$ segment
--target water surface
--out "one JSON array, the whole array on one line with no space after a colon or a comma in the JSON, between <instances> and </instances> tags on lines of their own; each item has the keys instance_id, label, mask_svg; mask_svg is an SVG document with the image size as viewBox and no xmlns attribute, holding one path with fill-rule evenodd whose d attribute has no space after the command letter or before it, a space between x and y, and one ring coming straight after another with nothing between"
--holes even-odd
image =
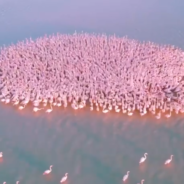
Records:
<instances>
[{"instance_id":1,"label":"water surface","mask_svg":"<svg viewBox=\"0 0 184 184\"><path fill-rule=\"evenodd\" d=\"M130 170L130 177L127 183L138 183L141 179L145 179L145 184L179 184L184 183L184 178L183 174L184 166L184 122L182 116L174 116L169 119L158 120L148 117L140 118L136 117L128 117L121 114L112 114L91 113L89 109L78 111L74 111L70 109L62 109L54 111L51 115L47 115L44 113L33 114L30 109L23 112L19 112L10 106L0 105L0 149L4 154L3 160L0 160L0 182L15 183L17 179L22 183L32 184L35 183L58 183L65 172L69 172L69 178L68 183L83 184L117 184L122 183L122 178L127 171ZM150 1L142 0L135 1L131 0L113 0L108 1L102 0L90 0L86 1L82 0L75 1L55 0L28 0L26 1L0 0L0 46L12 44L29 37L36 38L45 34L81 32L115 34L118 36L125 36L142 41L151 41L161 44L173 44L180 48L184 49L184 24L183 20L184 14L184 1L180 0L176 1L168 0L159 1L151 0ZM41 174L53 164L53 173L48 177L43 177ZM146 151L148 154L148 158L145 164L139 166L138 162ZM170 166L164 167L165 160L169 158L171 154L174 154L174 160Z\"/></svg>"}]
</instances>

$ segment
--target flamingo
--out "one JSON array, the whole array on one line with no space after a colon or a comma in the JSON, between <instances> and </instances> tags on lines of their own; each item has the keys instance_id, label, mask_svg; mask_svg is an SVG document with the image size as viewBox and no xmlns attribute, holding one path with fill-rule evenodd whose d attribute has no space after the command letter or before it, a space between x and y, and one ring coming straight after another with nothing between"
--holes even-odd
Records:
<instances>
[{"instance_id":1,"label":"flamingo","mask_svg":"<svg viewBox=\"0 0 184 184\"><path fill-rule=\"evenodd\" d=\"M0 152L0 158L4 157L3 156L3 152Z\"/></svg>"},{"instance_id":2,"label":"flamingo","mask_svg":"<svg viewBox=\"0 0 184 184\"><path fill-rule=\"evenodd\" d=\"M52 112L53 108L52 107L52 103L50 106L51 108L47 109L46 112L47 113L48 113Z\"/></svg>"},{"instance_id":3,"label":"flamingo","mask_svg":"<svg viewBox=\"0 0 184 184\"><path fill-rule=\"evenodd\" d=\"M142 181L141 179L141 184L145 183L144 182L144 178ZM139 182L138 184L140 184Z\"/></svg>"},{"instance_id":4,"label":"flamingo","mask_svg":"<svg viewBox=\"0 0 184 184\"><path fill-rule=\"evenodd\" d=\"M119 113L120 112L120 108L119 110L118 105L116 109L115 107L115 112Z\"/></svg>"},{"instance_id":5,"label":"flamingo","mask_svg":"<svg viewBox=\"0 0 184 184\"><path fill-rule=\"evenodd\" d=\"M128 116L132 116L133 114L133 112L132 111L128 111Z\"/></svg>"},{"instance_id":6,"label":"flamingo","mask_svg":"<svg viewBox=\"0 0 184 184\"><path fill-rule=\"evenodd\" d=\"M101 112L106 113L110 111L107 109L103 109L103 111Z\"/></svg>"},{"instance_id":7,"label":"flamingo","mask_svg":"<svg viewBox=\"0 0 184 184\"><path fill-rule=\"evenodd\" d=\"M5 100L5 104L6 104L10 103L10 99L8 98L6 99Z\"/></svg>"},{"instance_id":8,"label":"flamingo","mask_svg":"<svg viewBox=\"0 0 184 184\"><path fill-rule=\"evenodd\" d=\"M3 98L2 97L1 102L5 102L5 98Z\"/></svg>"},{"instance_id":9,"label":"flamingo","mask_svg":"<svg viewBox=\"0 0 184 184\"><path fill-rule=\"evenodd\" d=\"M146 153L145 152L144 157L141 158L139 164L140 162L140 164L144 162L147 158L148 153Z\"/></svg>"},{"instance_id":10,"label":"flamingo","mask_svg":"<svg viewBox=\"0 0 184 184\"><path fill-rule=\"evenodd\" d=\"M42 174L45 175L50 174L52 170L52 167L54 166L51 165L49 170L47 170Z\"/></svg>"},{"instance_id":11,"label":"flamingo","mask_svg":"<svg viewBox=\"0 0 184 184\"><path fill-rule=\"evenodd\" d=\"M91 111L93 111L93 105L91 105L90 108Z\"/></svg>"},{"instance_id":12,"label":"flamingo","mask_svg":"<svg viewBox=\"0 0 184 184\"><path fill-rule=\"evenodd\" d=\"M40 103L39 100L34 100L33 102L34 106L39 106Z\"/></svg>"},{"instance_id":13,"label":"flamingo","mask_svg":"<svg viewBox=\"0 0 184 184\"><path fill-rule=\"evenodd\" d=\"M57 104L57 102L53 102L53 106L56 106Z\"/></svg>"},{"instance_id":14,"label":"flamingo","mask_svg":"<svg viewBox=\"0 0 184 184\"><path fill-rule=\"evenodd\" d=\"M124 183L127 179L128 179L130 171L127 171L127 173L123 178Z\"/></svg>"},{"instance_id":15,"label":"flamingo","mask_svg":"<svg viewBox=\"0 0 184 184\"><path fill-rule=\"evenodd\" d=\"M25 105L21 105L17 108L20 110L24 109L25 107Z\"/></svg>"},{"instance_id":16,"label":"flamingo","mask_svg":"<svg viewBox=\"0 0 184 184\"><path fill-rule=\"evenodd\" d=\"M79 105L80 110L82 107L83 109L85 105L85 101L82 101Z\"/></svg>"},{"instance_id":17,"label":"flamingo","mask_svg":"<svg viewBox=\"0 0 184 184\"><path fill-rule=\"evenodd\" d=\"M171 116L171 111L169 111L169 113L165 115L166 118L170 118Z\"/></svg>"},{"instance_id":18,"label":"flamingo","mask_svg":"<svg viewBox=\"0 0 184 184\"><path fill-rule=\"evenodd\" d=\"M43 108L34 107L33 110L35 112L36 112L43 109Z\"/></svg>"},{"instance_id":19,"label":"flamingo","mask_svg":"<svg viewBox=\"0 0 184 184\"><path fill-rule=\"evenodd\" d=\"M68 173L65 173L65 176L61 178L60 183L64 183L67 179L68 177Z\"/></svg>"},{"instance_id":20,"label":"flamingo","mask_svg":"<svg viewBox=\"0 0 184 184\"><path fill-rule=\"evenodd\" d=\"M19 184L19 181L16 181L16 184Z\"/></svg>"},{"instance_id":21,"label":"flamingo","mask_svg":"<svg viewBox=\"0 0 184 184\"><path fill-rule=\"evenodd\" d=\"M19 100L17 100L12 104L14 105L18 105L19 104Z\"/></svg>"},{"instance_id":22,"label":"flamingo","mask_svg":"<svg viewBox=\"0 0 184 184\"><path fill-rule=\"evenodd\" d=\"M108 107L109 111L111 111L112 110L112 106L110 104Z\"/></svg>"},{"instance_id":23,"label":"flamingo","mask_svg":"<svg viewBox=\"0 0 184 184\"><path fill-rule=\"evenodd\" d=\"M159 112L156 116L155 115L156 119L160 119L161 117L161 113Z\"/></svg>"},{"instance_id":24,"label":"flamingo","mask_svg":"<svg viewBox=\"0 0 184 184\"><path fill-rule=\"evenodd\" d=\"M171 155L170 157L171 158L165 161L165 165L169 164L172 160L172 157L175 155Z\"/></svg>"},{"instance_id":25,"label":"flamingo","mask_svg":"<svg viewBox=\"0 0 184 184\"><path fill-rule=\"evenodd\" d=\"M6 182L3 182L3 184L6 184Z\"/></svg>"}]
</instances>

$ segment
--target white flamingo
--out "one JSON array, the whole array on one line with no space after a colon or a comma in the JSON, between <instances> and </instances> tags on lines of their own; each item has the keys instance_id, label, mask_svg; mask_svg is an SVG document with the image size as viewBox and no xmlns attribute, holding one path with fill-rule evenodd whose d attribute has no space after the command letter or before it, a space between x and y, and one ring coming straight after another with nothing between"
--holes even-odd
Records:
<instances>
[{"instance_id":1,"label":"white flamingo","mask_svg":"<svg viewBox=\"0 0 184 184\"><path fill-rule=\"evenodd\" d=\"M0 152L0 158L4 157L3 156L3 152Z\"/></svg>"},{"instance_id":2,"label":"white flamingo","mask_svg":"<svg viewBox=\"0 0 184 184\"><path fill-rule=\"evenodd\" d=\"M140 181L142 182L140 183L137 184L143 184L144 183L144 179Z\"/></svg>"},{"instance_id":3,"label":"white flamingo","mask_svg":"<svg viewBox=\"0 0 184 184\"><path fill-rule=\"evenodd\" d=\"M105 113L109 112L109 110L107 109L104 108L106 107L103 107L102 112Z\"/></svg>"},{"instance_id":4,"label":"white flamingo","mask_svg":"<svg viewBox=\"0 0 184 184\"><path fill-rule=\"evenodd\" d=\"M54 166L51 165L49 170L47 170L42 174L45 175L50 174L52 171L52 167Z\"/></svg>"},{"instance_id":5,"label":"white flamingo","mask_svg":"<svg viewBox=\"0 0 184 184\"><path fill-rule=\"evenodd\" d=\"M33 110L35 112L36 112L43 109L43 108L34 107Z\"/></svg>"},{"instance_id":6,"label":"white flamingo","mask_svg":"<svg viewBox=\"0 0 184 184\"><path fill-rule=\"evenodd\" d=\"M6 104L10 103L10 99L8 98L6 99L5 100L5 104Z\"/></svg>"},{"instance_id":7,"label":"white flamingo","mask_svg":"<svg viewBox=\"0 0 184 184\"><path fill-rule=\"evenodd\" d=\"M110 111L107 109L105 109L101 112L106 113Z\"/></svg>"},{"instance_id":8,"label":"white flamingo","mask_svg":"<svg viewBox=\"0 0 184 184\"><path fill-rule=\"evenodd\" d=\"M130 171L127 171L127 173L123 178L123 182L124 182L128 179Z\"/></svg>"},{"instance_id":9,"label":"white flamingo","mask_svg":"<svg viewBox=\"0 0 184 184\"><path fill-rule=\"evenodd\" d=\"M63 179L60 180L60 183L64 183L67 179L68 177L68 173L65 173L65 176L61 178Z\"/></svg>"},{"instance_id":10,"label":"white flamingo","mask_svg":"<svg viewBox=\"0 0 184 184\"><path fill-rule=\"evenodd\" d=\"M21 105L17 108L20 110L24 109L25 107L25 105Z\"/></svg>"},{"instance_id":11,"label":"white flamingo","mask_svg":"<svg viewBox=\"0 0 184 184\"><path fill-rule=\"evenodd\" d=\"M14 105L18 105L19 104L19 100L17 100L12 104Z\"/></svg>"},{"instance_id":12,"label":"white flamingo","mask_svg":"<svg viewBox=\"0 0 184 184\"><path fill-rule=\"evenodd\" d=\"M166 118L170 118L171 116L171 111L169 111L169 113L165 115Z\"/></svg>"},{"instance_id":13,"label":"white flamingo","mask_svg":"<svg viewBox=\"0 0 184 184\"><path fill-rule=\"evenodd\" d=\"M141 158L139 164L140 162L140 164L144 162L147 158L148 153L146 153L145 152L144 157Z\"/></svg>"},{"instance_id":14,"label":"white flamingo","mask_svg":"<svg viewBox=\"0 0 184 184\"><path fill-rule=\"evenodd\" d=\"M133 112L132 111L128 111L127 115L128 113L128 116L132 116L133 114Z\"/></svg>"},{"instance_id":15,"label":"white flamingo","mask_svg":"<svg viewBox=\"0 0 184 184\"><path fill-rule=\"evenodd\" d=\"M51 104L49 109L46 110L46 113L48 113L52 112L53 108L52 109L52 104Z\"/></svg>"},{"instance_id":16,"label":"white flamingo","mask_svg":"<svg viewBox=\"0 0 184 184\"><path fill-rule=\"evenodd\" d=\"M172 155L169 157L171 158L165 161L165 165L169 164L171 162L174 155Z\"/></svg>"}]
</instances>

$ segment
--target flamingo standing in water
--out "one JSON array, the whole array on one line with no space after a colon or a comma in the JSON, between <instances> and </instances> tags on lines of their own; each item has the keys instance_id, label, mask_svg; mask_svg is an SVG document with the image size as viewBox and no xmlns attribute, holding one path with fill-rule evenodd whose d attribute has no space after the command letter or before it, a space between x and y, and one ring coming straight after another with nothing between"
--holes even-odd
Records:
<instances>
[{"instance_id":1,"label":"flamingo standing in water","mask_svg":"<svg viewBox=\"0 0 184 184\"><path fill-rule=\"evenodd\" d=\"M43 108L34 107L33 110L35 112L36 112L43 109Z\"/></svg>"},{"instance_id":2,"label":"flamingo standing in water","mask_svg":"<svg viewBox=\"0 0 184 184\"><path fill-rule=\"evenodd\" d=\"M17 100L12 104L14 105L18 105L19 104L19 100Z\"/></svg>"},{"instance_id":3,"label":"flamingo standing in water","mask_svg":"<svg viewBox=\"0 0 184 184\"><path fill-rule=\"evenodd\" d=\"M143 184L144 183L144 179L140 181L142 182L140 183L137 184Z\"/></svg>"},{"instance_id":4,"label":"flamingo standing in water","mask_svg":"<svg viewBox=\"0 0 184 184\"><path fill-rule=\"evenodd\" d=\"M5 100L5 104L6 104L10 103L10 99L8 98L6 99Z\"/></svg>"},{"instance_id":5,"label":"flamingo standing in water","mask_svg":"<svg viewBox=\"0 0 184 184\"><path fill-rule=\"evenodd\" d=\"M68 173L65 173L65 176L61 178L63 179L60 180L60 183L64 183L67 179L68 177Z\"/></svg>"},{"instance_id":6,"label":"flamingo standing in water","mask_svg":"<svg viewBox=\"0 0 184 184\"><path fill-rule=\"evenodd\" d=\"M148 153L146 153L145 152L144 157L141 158L139 164L140 162L140 164L144 162L147 158Z\"/></svg>"},{"instance_id":7,"label":"flamingo standing in water","mask_svg":"<svg viewBox=\"0 0 184 184\"><path fill-rule=\"evenodd\" d=\"M52 104L51 104L49 109L46 110L46 113L48 113L52 112L53 108L52 109Z\"/></svg>"},{"instance_id":8,"label":"flamingo standing in water","mask_svg":"<svg viewBox=\"0 0 184 184\"><path fill-rule=\"evenodd\" d=\"M47 170L42 174L45 175L50 174L52 171L52 167L54 166L51 165L49 170Z\"/></svg>"},{"instance_id":9,"label":"flamingo standing in water","mask_svg":"<svg viewBox=\"0 0 184 184\"><path fill-rule=\"evenodd\" d=\"M169 157L171 158L165 161L165 165L169 164L171 162L174 155L172 155Z\"/></svg>"},{"instance_id":10,"label":"flamingo standing in water","mask_svg":"<svg viewBox=\"0 0 184 184\"><path fill-rule=\"evenodd\" d=\"M124 182L128 179L130 171L127 171L127 173L123 178L123 182Z\"/></svg>"},{"instance_id":11,"label":"flamingo standing in water","mask_svg":"<svg viewBox=\"0 0 184 184\"><path fill-rule=\"evenodd\" d=\"M25 107L25 105L21 105L17 108L20 110L24 109Z\"/></svg>"}]
</instances>

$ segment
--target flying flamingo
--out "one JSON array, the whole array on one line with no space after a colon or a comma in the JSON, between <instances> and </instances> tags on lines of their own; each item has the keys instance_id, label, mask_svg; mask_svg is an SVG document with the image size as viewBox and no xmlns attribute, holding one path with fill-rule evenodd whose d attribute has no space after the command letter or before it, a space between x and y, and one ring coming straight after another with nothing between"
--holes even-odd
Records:
<instances>
[{"instance_id":1,"label":"flying flamingo","mask_svg":"<svg viewBox=\"0 0 184 184\"><path fill-rule=\"evenodd\" d=\"M139 164L140 162L140 164L144 162L147 158L148 153L146 153L145 152L144 157L141 158Z\"/></svg>"},{"instance_id":2,"label":"flying flamingo","mask_svg":"<svg viewBox=\"0 0 184 184\"><path fill-rule=\"evenodd\" d=\"M51 108L47 109L46 112L47 113L48 113L52 112L53 108L52 107L52 103L50 106Z\"/></svg>"},{"instance_id":3,"label":"flying flamingo","mask_svg":"<svg viewBox=\"0 0 184 184\"><path fill-rule=\"evenodd\" d=\"M35 112L36 112L43 109L43 108L34 107L33 110Z\"/></svg>"},{"instance_id":4,"label":"flying flamingo","mask_svg":"<svg viewBox=\"0 0 184 184\"><path fill-rule=\"evenodd\" d=\"M64 183L67 179L68 175L68 173L65 173L65 176L61 178L63 179L60 180L60 183Z\"/></svg>"},{"instance_id":5,"label":"flying flamingo","mask_svg":"<svg viewBox=\"0 0 184 184\"><path fill-rule=\"evenodd\" d=\"M130 171L127 171L127 173L123 178L123 182L124 182L128 179Z\"/></svg>"},{"instance_id":6,"label":"flying flamingo","mask_svg":"<svg viewBox=\"0 0 184 184\"><path fill-rule=\"evenodd\" d=\"M165 161L165 165L169 164L172 160L172 157L175 155L171 155L170 157L171 158Z\"/></svg>"},{"instance_id":7,"label":"flying flamingo","mask_svg":"<svg viewBox=\"0 0 184 184\"><path fill-rule=\"evenodd\" d=\"M4 157L3 156L3 152L0 152L0 158Z\"/></svg>"},{"instance_id":8,"label":"flying flamingo","mask_svg":"<svg viewBox=\"0 0 184 184\"><path fill-rule=\"evenodd\" d=\"M137 184L143 184L144 183L144 179L140 181L142 182L140 183Z\"/></svg>"},{"instance_id":9,"label":"flying flamingo","mask_svg":"<svg viewBox=\"0 0 184 184\"><path fill-rule=\"evenodd\" d=\"M54 166L51 165L49 170L47 170L42 174L45 175L50 174L52 170L52 167Z\"/></svg>"}]
</instances>

